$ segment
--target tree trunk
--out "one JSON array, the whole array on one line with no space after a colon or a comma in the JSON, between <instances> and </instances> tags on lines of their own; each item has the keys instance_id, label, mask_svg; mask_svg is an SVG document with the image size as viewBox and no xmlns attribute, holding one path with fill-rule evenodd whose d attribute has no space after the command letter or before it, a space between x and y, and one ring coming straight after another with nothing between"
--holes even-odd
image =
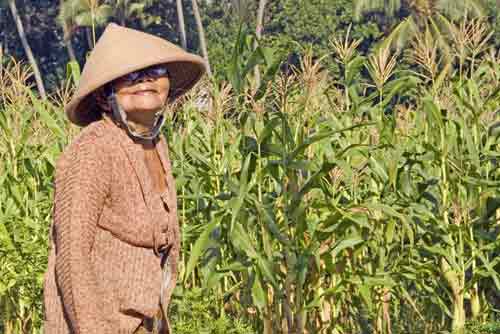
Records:
<instances>
[{"instance_id":1,"label":"tree trunk","mask_svg":"<svg viewBox=\"0 0 500 334\"><path fill-rule=\"evenodd\" d=\"M120 20L120 25L124 27L126 27L127 7L128 6L125 2L125 4L122 4L122 9L119 11L120 15L119 14Z\"/></svg>"},{"instance_id":2,"label":"tree trunk","mask_svg":"<svg viewBox=\"0 0 500 334\"><path fill-rule=\"evenodd\" d=\"M180 35L181 45L183 49L187 49L187 40L185 26L183 9L182 0L176 0L177 7L178 23L179 31Z\"/></svg>"},{"instance_id":3,"label":"tree trunk","mask_svg":"<svg viewBox=\"0 0 500 334\"><path fill-rule=\"evenodd\" d=\"M23 47L33 71L40 96L44 99L46 99L46 93L41 74L38 66L28 42L20 16L19 16L15 0L9 0L9 6L14 20L16 24L17 30L22 43Z\"/></svg>"},{"instance_id":4,"label":"tree trunk","mask_svg":"<svg viewBox=\"0 0 500 334\"><path fill-rule=\"evenodd\" d=\"M66 46L71 63L72 62L77 62L77 60L76 55L71 42L71 36L70 36L66 39L64 39L64 42Z\"/></svg>"},{"instance_id":5,"label":"tree trunk","mask_svg":"<svg viewBox=\"0 0 500 334\"><path fill-rule=\"evenodd\" d=\"M92 32L92 28L90 27L85 27L85 32L89 49L90 50L92 50L94 46L93 43Z\"/></svg>"},{"instance_id":6,"label":"tree trunk","mask_svg":"<svg viewBox=\"0 0 500 334\"><path fill-rule=\"evenodd\" d=\"M7 38L8 37L4 36L1 42L3 46L3 54L6 55L7 55L9 51L8 49Z\"/></svg>"},{"instance_id":7,"label":"tree trunk","mask_svg":"<svg viewBox=\"0 0 500 334\"><path fill-rule=\"evenodd\" d=\"M266 0L259 0L259 6L257 15L256 32L256 36L257 40L260 40L262 36L263 24L264 12L265 10ZM255 75L255 79L256 87L257 89L260 85L261 81L260 75L260 71L258 66L256 66L254 71ZM257 47L258 43L258 41L255 42L255 47Z\"/></svg>"},{"instance_id":8,"label":"tree trunk","mask_svg":"<svg viewBox=\"0 0 500 334\"><path fill-rule=\"evenodd\" d=\"M71 62L77 62L76 57L71 41L71 33L67 23L64 19L62 23L63 35L63 41L67 49L69 58ZM64 0L60 0L60 6L62 6Z\"/></svg>"},{"instance_id":9,"label":"tree trunk","mask_svg":"<svg viewBox=\"0 0 500 334\"><path fill-rule=\"evenodd\" d=\"M200 45L203 57L205 58L207 67L207 72L208 76L212 77L212 74L209 61L207 47L206 42L203 25L202 22L200 12L198 7L197 0L192 0L193 13L194 13L195 18L197 26L199 37Z\"/></svg>"}]
</instances>

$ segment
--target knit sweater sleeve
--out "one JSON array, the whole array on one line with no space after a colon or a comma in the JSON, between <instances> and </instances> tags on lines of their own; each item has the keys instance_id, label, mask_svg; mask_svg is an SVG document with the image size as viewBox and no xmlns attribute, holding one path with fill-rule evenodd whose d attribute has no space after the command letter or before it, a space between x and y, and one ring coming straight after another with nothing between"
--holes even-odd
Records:
<instances>
[{"instance_id":1,"label":"knit sweater sleeve","mask_svg":"<svg viewBox=\"0 0 500 334\"><path fill-rule=\"evenodd\" d=\"M59 162L56 170L54 215L55 241L57 252L55 268L57 280L59 286L66 315L75 334L91 334L112 333L112 324L106 319L107 315L102 313L103 295L99 293L96 278L91 260L91 251L95 237L98 220L103 208L105 199L109 192L111 175L111 169L108 156L102 152L102 147L97 140L88 140L74 144Z\"/></svg>"}]
</instances>

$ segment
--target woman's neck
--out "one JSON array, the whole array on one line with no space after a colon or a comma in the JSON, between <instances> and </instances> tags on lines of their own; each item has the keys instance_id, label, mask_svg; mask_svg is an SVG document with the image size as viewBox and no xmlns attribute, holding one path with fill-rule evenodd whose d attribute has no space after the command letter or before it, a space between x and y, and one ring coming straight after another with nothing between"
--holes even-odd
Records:
<instances>
[{"instance_id":1,"label":"woman's neck","mask_svg":"<svg viewBox=\"0 0 500 334\"><path fill-rule=\"evenodd\" d=\"M156 114L142 115L141 119L137 119L137 117L129 117L133 115L127 114L126 124L129 129L135 133L139 135L150 135L157 119ZM134 138L134 141L140 144L145 148L154 147L155 141L154 139L146 139ZM109 114L105 114L104 118L108 119L112 122L116 122L113 116Z\"/></svg>"},{"instance_id":2,"label":"woman's neck","mask_svg":"<svg viewBox=\"0 0 500 334\"><path fill-rule=\"evenodd\" d=\"M132 131L141 134L149 134L152 130L155 125L157 118L156 113L151 113L132 114L128 114L127 121L128 125Z\"/></svg>"},{"instance_id":3,"label":"woman's neck","mask_svg":"<svg viewBox=\"0 0 500 334\"><path fill-rule=\"evenodd\" d=\"M154 125L154 120L151 121L147 123L139 122L134 120L128 119L127 122L131 130L140 134L146 134L150 132Z\"/></svg>"}]
</instances>

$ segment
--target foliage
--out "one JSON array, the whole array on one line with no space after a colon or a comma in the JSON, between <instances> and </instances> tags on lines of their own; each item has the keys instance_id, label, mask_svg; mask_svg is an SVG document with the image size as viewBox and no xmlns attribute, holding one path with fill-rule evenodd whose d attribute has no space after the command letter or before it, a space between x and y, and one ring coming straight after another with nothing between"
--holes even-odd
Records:
<instances>
[{"instance_id":1,"label":"foliage","mask_svg":"<svg viewBox=\"0 0 500 334\"><path fill-rule=\"evenodd\" d=\"M334 54L338 70L332 73L312 51L302 53L297 67L279 72L273 47L263 46L254 51L252 37L243 30L233 42L227 82L210 82L201 87L211 95L206 108L201 108L196 90L165 126L176 177L182 238L179 286L172 313L179 331L240 329L260 333L409 333L434 333L445 330L463 333L467 319L482 324L494 321L500 293L500 170L498 166L499 137L500 71L499 52L492 47L490 33L474 20L452 27L459 37L475 30L474 39L451 38L452 62L445 62L432 37L422 35L400 54L382 46L365 56L358 49L363 42L348 35L332 37L329 54ZM54 160L76 131L65 122L61 107L71 90L61 89L57 101L40 102L28 89L23 67L11 67L0 76L0 209L0 252L3 271L0 280L1 330L17 333L40 332L41 273L46 269L47 228L50 218ZM251 72L258 63L266 74L259 90L252 86ZM399 70L395 64L405 59L410 65L409 70ZM211 315L220 320L213 323L202 320Z\"/></svg>"},{"instance_id":2,"label":"foliage","mask_svg":"<svg viewBox=\"0 0 500 334\"><path fill-rule=\"evenodd\" d=\"M170 310L170 319L174 333L183 334L199 333L222 334L251 334L256 332L241 319L229 316L220 311L217 307L218 303L213 294L209 294L198 288L191 290L184 290L183 292L179 289L175 291Z\"/></svg>"},{"instance_id":3,"label":"foliage","mask_svg":"<svg viewBox=\"0 0 500 334\"><path fill-rule=\"evenodd\" d=\"M95 33L97 38L102 31L101 25L109 21L117 22L134 28L138 28L160 36L180 45L175 1L159 1L113 0L91 1L96 4L93 18L88 1L72 0L49 0L45 1L25 0L19 8L28 38L44 77L44 81L49 91L56 90L65 77L65 68L68 58L63 41L63 31L58 23L65 16L69 27L70 40L73 46L80 65L83 65L87 53L91 47L88 26L92 26L91 22L96 22ZM332 35L346 34L348 28L352 23L351 36L364 39L358 50L365 56L382 36L383 32L389 33L394 26L401 22L411 13L424 13L415 20L419 22L425 22L419 18L428 12L422 10L430 1L370 1L374 4L389 3L402 3L395 15L387 15L379 11L368 11L360 22L355 22L354 18L359 12L350 0L282 0L268 2L265 13L263 41L267 47L272 47L281 57L291 54L290 61L298 66L298 54L302 54L308 45L312 46L316 56L325 55L329 50L329 41ZM250 29L255 29L257 1L239 1L219 0L200 2L201 12L206 30L209 53L217 78L224 78L233 43L238 33L241 19ZM25 57L12 20L7 8L0 6L0 42L5 54L21 59ZM188 44L188 49L197 53L198 47L198 39L190 1L184 1ZM486 0L467 0L467 3L481 3L479 9L489 17L491 24L496 25L496 46L500 45L498 22L498 9L495 0L487 0L487 5L482 4ZM458 11L461 18L464 12L460 10L460 0L458 6L449 5L454 2L439 0L435 11L452 14ZM333 72L338 70L334 61L327 59L323 66L332 67ZM234 8L238 3L245 14L239 15Z\"/></svg>"},{"instance_id":4,"label":"foliage","mask_svg":"<svg viewBox=\"0 0 500 334\"><path fill-rule=\"evenodd\" d=\"M113 18L125 26L130 22L135 19L141 22L142 26L146 27L158 18L151 15L145 15L145 9L152 5L151 0L144 1L122 0L88 1L76 0L63 0L60 6L58 20L64 22L70 26L70 31L80 27L86 27L103 26Z\"/></svg>"},{"instance_id":5,"label":"foliage","mask_svg":"<svg viewBox=\"0 0 500 334\"><path fill-rule=\"evenodd\" d=\"M401 17L408 15L414 16L420 19L424 19L432 15L439 13L446 15L452 20L460 19L466 17L481 17L486 15L487 2L484 0L464 0L459 2L452 0L420 0L418 1L404 0L374 1L370 0L354 0L355 17L358 21L362 14L369 12L380 12L384 13L385 21L396 20L398 16Z\"/></svg>"},{"instance_id":6,"label":"foliage","mask_svg":"<svg viewBox=\"0 0 500 334\"><path fill-rule=\"evenodd\" d=\"M500 49L500 4L495 0L490 0L489 3L489 10L492 23L495 33L495 44L497 47L497 49Z\"/></svg>"},{"instance_id":7,"label":"foliage","mask_svg":"<svg viewBox=\"0 0 500 334\"><path fill-rule=\"evenodd\" d=\"M239 19L234 13L228 1L216 1L209 5L203 2L200 10L203 16L203 23L206 28L206 34L208 42L207 46L213 69L217 78L223 77L225 73L224 70L228 63L230 58L233 41L236 40L240 23Z\"/></svg>"},{"instance_id":8,"label":"foliage","mask_svg":"<svg viewBox=\"0 0 500 334\"><path fill-rule=\"evenodd\" d=\"M222 285L238 303L257 312L263 333L294 331L383 332L398 319L394 314L407 314L408 318L394 325L401 333L442 329L440 323L451 317L450 328L463 332L466 300L470 303L472 315L477 318L484 310L495 307L486 290L499 290L497 208L496 203L499 176L495 158L498 142L490 127L498 112L498 66L487 58L468 57L466 69L434 71L426 81L419 77L431 63L416 62L417 70L394 75L396 57L385 47L364 61L356 53L339 60L351 74L352 60L363 61L370 75L357 84L346 74L347 82L340 87L330 86L328 76L309 53L293 76L278 78L262 101L256 102L251 91L243 93L247 101L238 107L238 115L246 114L249 118L231 120L231 104L224 111L219 108L232 99L228 89L220 88L227 96L215 95L215 108L205 116L189 112L182 115L182 135L171 137L183 206L182 220L193 224L185 235L193 244L184 274L184 283L212 288ZM422 48L407 50L419 60ZM206 265L194 274L193 270L200 261ZM419 328L419 317L429 323Z\"/></svg>"},{"instance_id":9,"label":"foliage","mask_svg":"<svg viewBox=\"0 0 500 334\"><path fill-rule=\"evenodd\" d=\"M466 333L469 334L495 334L500 333L500 322L494 322L482 324L477 322L469 322L466 327Z\"/></svg>"},{"instance_id":10,"label":"foliage","mask_svg":"<svg viewBox=\"0 0 500 334\"><path fill-rule=\"evenodd\" d=\"M22 7L19 2L18 8L30 46L38 63L46 85L49 92L64 79L64 70L65 66L60 65L66 63L67 59L62 42L62 30L58 29L55 20L57 13L56 0L52 1L24 1ZM7 7L0 6L0 42L4 56L12 56L19 60L27 60L23 47L16 30L16 26Z\"/></svg>"},{"instance_id":11,"label":"foliage","mask_svg":"<svg viewBox=\"0 0 500 334\"><path fill-rule=\"evenodd\" d=\"M286 54L294 51L302 53L301 46L308 45L312 45L316 55L323 55L329 51L329 40L334 35L344 35L353 21L352 1L344 0L338 0L322 1L318 0L308 1L287 0L274 3L270 6L269 10L270 14L269 21L266 26L266 32L273 47L284 50ZM370 45L375 40L381 37L379 30L375 23L368 20L363 25L354 24L351 30L352 36L356 38L362 38L365 43L362 47L364 51L368 51Z\"/></svg>"},{"instance_id":12,"label":"foliage","mask_svg":"<svg viewBox=\"0 0 500 334\"><path fill-rule=\"evenodd\" d=\"M24 65L10 62L7 68L0 67L0 227L0 265L2 272L0 279L0 331L8 333L39 333L41 324L41 288L47 260L47 249L48 227L51 217L51 201L53 190L52 184L56 156L66 142L63 129L62 116L53 104L41 102L25 84L28 74Z\"/></svg>"},{"instance_id":13,"label":"foliage","mask_svg":"<svg viewBox=\"0 0 500 334\"><path fill-rule=\"evenodd\" d=\"M264 46L272 47L278 58L283 58L290 54L295 56L291 61L298 65L297 55L303 53L306 46L311 45L318 56L329 52L329 40L333 34L344 34L352 20L352 7L349 0L308 1L292 0L285 0L276 2L269 2L266 7L264 22ZM231 7L228 1L219 1L205 7L206 22L210 56L214 61L214 68L222 75L226 74L225 67L229 63L232 52L232 44L227 42L236 39L240 24L250 29L255 29L255 17L251 15L243 15L243 19L235 13L235 9ZM363 38L364 42L362 46L363 51L367 51L375 39L381 36L377 26L372 22L365 22L361 24L355 24L351 30L356 38ZM247 10L250 14L256 12L257 3L250 2Z\"/></svg>"}]
</instances>

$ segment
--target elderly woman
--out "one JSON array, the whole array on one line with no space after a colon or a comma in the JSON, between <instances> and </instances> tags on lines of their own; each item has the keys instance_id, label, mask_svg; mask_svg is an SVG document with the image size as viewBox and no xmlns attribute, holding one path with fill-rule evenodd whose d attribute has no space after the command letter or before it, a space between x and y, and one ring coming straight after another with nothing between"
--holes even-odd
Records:
<instances>
[{"instance_id":1,"label":"elderly woman","mask_svg":"<svg viewBox=\"0 0 500 334\"><path fill-rule=\"evenodd\" d=\"M200 57L188 53L163 39L135 30L109 23L86 63L79 84L72 100L66 107L67 117L74 123L85 127L80 134L64 152L57 163L55 183L54 218L51 231L51 249L44 286L45 334L94 334L170 333L166 312L175 283L180 244L179 231L176 215L176 196L166 142L159 134L164 120L162 113L165 105L183 94L197 82L205 71L204 61Z\"/></svg>"}]
</instances>

